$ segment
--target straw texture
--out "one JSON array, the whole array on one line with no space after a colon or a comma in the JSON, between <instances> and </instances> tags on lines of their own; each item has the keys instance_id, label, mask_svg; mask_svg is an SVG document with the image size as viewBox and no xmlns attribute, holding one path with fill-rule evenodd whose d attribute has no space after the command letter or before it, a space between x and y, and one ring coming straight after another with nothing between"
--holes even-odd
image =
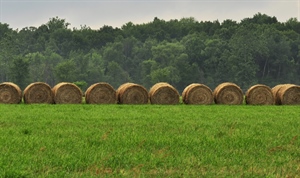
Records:
<instances>
[{"instance_id":1,"label":"straw texture","mask_svg":"<svg viewBox=\"0 0 300 178\"><path fill-rule=\"evenodd\" d=\"M253 86L248 89L245 95L246 103L246 104L253 105L274 105L275 103L275 99L273 94L271 88L265 85L261 84L258 84Z\"/></svg>"},{"instance_id":2,"label":"straw texture","mask_svg":"<svg viewBox=\"0 0 300 178\"><path fill-rule=\"evenodd\" d=\"M216 87L213 93L214 97L214 100L216 104L221 104L234 105L238 105L242 104L244 99L242 90L241 90L239 86L233 83L227 82L221 84Z\"/></svg>"},{"instance_id":3,"label":"straw texture","mask_svg":"<svg viewBox=\"0 0 300 178\"><path fill-rule=\"evenodd\" d=\"M54 94L54 102L57 104L78 104L82 103L82 92L80 88L74 84L72 83L64 82L60 82L62 83L59 83L52 88L52 90Z\"/></svg>"},{"instance_id":4,"label":"straw texture","mask_svg":"<svg viewBox=\"0 0 300 178\"><path fill-rule=\"evenodd\" d=\"M22 100L22 92L18 85L15 84L11 82L5 82L0 84L0 103L7 104L17 104L21 102Z\"/></svg>"},{"instance_id":5,"label":"straw texture","mask_svg":"<svg viewBox=\"0 0 300 178\"><path fill-rule=\"evenodd\" d=\"M26 104L42 103L47 104L53 104L54 102L54 95L52 91L50 86L48 84L41 82L34 82L36 83L32 83L25 88L23 97Z\"/></svg>"},{"instance_id":6,"label":"straw texture","mask_svg":"<svg viewBox=\"0 0 300 178\"><path fill-rule=\"evenodd\" d=\"M99 82L101 83L96 83L92 85L86 90L85 95L85 99L87 104L116 104L117 102L116 92L114 88L109 84L104 82Z\"/></svg>"},{"instance_id":7,"label":"straw texture","mask_svg":"<svg viewBox=\"0 0 300 178\"><path fill-rule=\"evenodd\" d=\"M179 104L179 98L180 96L178 92L173 86L168 83L164 82L159 82L161 83L157 83L150 88L149 95L151 104L157 104L172 105Z\"/></svg>"},{"instance_id":8,"label":"straw texture","mask_svg":"<svg viewBox=\"0 0 300 178\"><path fill-rule=\"evenodd\" d=\"M183 103L188 104L202 105L206 105L213 104L214 100L212 90L207 86L203 84L196 83L192 83L184 89L182 93L182 97Z\"/></svg>"},{"instance_id":9,"label":"straw texture","mask_svg":"<svg viewBox=\"0 0 300 178\"><path fill-rule=\"evenodd\" d=\"M142 86L138 84L132 83L123 83L117 90L117 95L118 103L121 104L148 104L149 100L148 95L148 91Z\"/></svg>"}]
</instances>

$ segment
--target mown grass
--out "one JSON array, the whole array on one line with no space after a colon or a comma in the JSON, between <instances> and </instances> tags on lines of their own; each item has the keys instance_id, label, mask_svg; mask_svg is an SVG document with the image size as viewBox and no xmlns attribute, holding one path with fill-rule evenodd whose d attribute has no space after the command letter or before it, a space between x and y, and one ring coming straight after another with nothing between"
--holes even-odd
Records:
<instances>
[{"instance_id":1,"label":"mown grass","mask_svg":"<svg viewBox=\"0 0 300 178\"><path fill-rule=\"evenodd\" d=\"M1 153L0 162L0 177L296 177L300 175L300 126L300 106L223 106L219 105L205 106L191 106L183 105L171 106L149 105L63 105L21 105L0 105L0 149Z\"/></svg>"}]
</instances>

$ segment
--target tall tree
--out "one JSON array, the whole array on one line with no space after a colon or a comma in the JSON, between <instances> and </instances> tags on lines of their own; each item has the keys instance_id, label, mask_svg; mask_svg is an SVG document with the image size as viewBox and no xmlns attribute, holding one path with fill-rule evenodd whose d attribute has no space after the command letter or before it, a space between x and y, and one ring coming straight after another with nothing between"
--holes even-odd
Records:
<instances>
[{"instance_id":1,"label":"tall tree","mask_svg":"<svg viewBox=\"0 0 300 178\"><path fill-rule=\"evenodd\" d=\"M55 74L59 82L73 82L77 81L76 79L78 74L76 74L76 65L74 61L72 60L68 60L60 63L55 66Z\"/></svg>"},{"instance_id":2,"label":"tall tree","mask_svg":"<svg viewBox=\"0 0 300 178\"><path fill-rule=\"evenodd\" d=\"M45 62L46 58L45 58L44 54L40 53L41 52L38 52L34 53L30 53L25 56L25 59L28 61L29 65L29 81L32 82L44 82L45 68Z\"/></svg>"},{"instance_id":3,"label":"tall tree","mask_svg":"<svg viewBox=\"0 0 300 178\"><path fill-rule=\"evenodd\" d=\"M0 82L3 82L12 80L12 77L10 77L10 71L9 71L12 65L12 60L13 58L17 53L15 46L15 42L16 34L9 26L8 24L4 24L0 23Z\"/></svg>"},{"instance_id":4,"label":"tall tree","mask_svg":"<svg viewBox=\"0 0 300 178\"><path fill-rule=\"evenodd\" d=\"M14 56L12 65L10 69L10 73L12 77L12 81L17 84L18 84L21 89L24 89L28 84L28 80L29 70L28 68L29 64L27 60L25 60L23 56Z\"/></svg>"}]
</instances>

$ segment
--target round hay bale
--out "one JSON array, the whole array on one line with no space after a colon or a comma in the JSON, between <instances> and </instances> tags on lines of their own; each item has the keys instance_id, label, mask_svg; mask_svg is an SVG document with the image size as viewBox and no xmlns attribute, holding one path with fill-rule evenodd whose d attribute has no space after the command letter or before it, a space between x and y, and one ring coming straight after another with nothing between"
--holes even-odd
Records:
<instances>
[{"instance_id":1,"label":"round hay bale","mask_svg":"<svg viewBox=\"0 0 300 178\"><path fill-rule=\"evenodd\" d=\"M278 105L282 104L281 103L281 101L278 95L278 91L284 86L289 84L279 84L275 86L271 89L275 100L275 104Z\"/></svg>"},{"instance_id":2,"label":"round hay bale","mask_svg":"<svg viewBox=\"0 0 300 178\"><path fill-rule=\"evenodd\" d=\"M147 104L149 100L148 95L148 91L142 86L138 84L132 83L124 83L116 90L118 102L120 104Z\"/></svg>"},{"instance_id":3,"label":"round hay bale","mask_svg":"<svg viewBox=\"0 0 300 178\"><path fill-rule=\"evenodd\" d=\"M213 104L214 100L213 96L212 91L209 87L203 84L196 83L192 83L194 84L191 84L184 89L182 93L182 97L183 103L188 104L197 104L201 105L202 104L206 105Z\"/></svg>"},{"instance_id":4,"label":"round hay bale","mask_svg":"<svg viewBox=\"0 0 300 178\"><path fill-rule=\"evenodd\" d=\"M167 83L163 82L159 82L161 83L157 83L150 88L149 95L151 104L161 104L172 105L179 104L179 100L180 96L178 91L171 85Z\"/></svg>"},{"instance_id":5,"label":"round hay bale","mask_svg":"<svg viewBox=\"0 0 300 178\"><path fill-rule=\"evenodd\" d=\"M18 85L15 84L11 82L5 82L0 84L0 103L7 104L17 104L21 102L22 100L22 92Z\"/></svg>"},{"instance_id":6,"label":"round hay bale","mask_svg":"<svg viewBox=\"0 0 300 178\"><path fill-rule=\"evenodd\" d=\"M292 84L287 84L280 86L278 90L277 89L276 97L276 101L278 104L285 105L299 105L300 103L300 86ZM274 91L276 89L275 87Z\"/></svg>"},{"instance_id":7,"label":"round hay bale","mask_svg":"<svg viewBox=\"0 0 300 178\"><path fill-rule=\"evenodd\" d=\"M248 89L245 95L246 103L246 104L253 105L274 105L275 103L275 99L273 94L271 88L265 85L261 84L258 84L253 86Z\"/></svg>"},{"instance_id":8,"label":"round hay bale","mask_svg":"<svg viewBox=\"0 0 300 178\"><path fill-rule=\"evenodd\" d=\"M226 83L219 84L215 89L213 93L214 97L214 100L216 104L223 104L234 105L238 105L243 104L244 96L243 98L243 93L239 86L233 83L228 82L224 82Z\"/></svg>"},{"instance_id":9,"label":"round hay bale","mask_svg":"<svg viewBox=\"0 0 300 178\"><path fill-rule=\"evenodd\" d=\"M41 82L34 82L36 83L32 83L25 88L23 97L26 104L42 103L49 104L53 104L54 102L54 96L50 86L48 84Z\"/></svg>"},{"instance_id":10,"label":"round hay bale","mask_svg":"<svg viewBox=\"0 0 300 178\"><path fill-rule=\"evenodd\" d=\"M104 82L99 82L101 83L96 83L92 85L86 90L85 95L85 99L87 104L115 104L117 103L116 92L114 88L109 84Z\"/></svg>"},{"instance_id":11,"label":"round hay bale","mask_svg":"<svg viewBox=\"0 0 300 178\"><path fill-rule=\"evenodd\" d=\"M82 92L80 88L74 84L72 83L65 82L61 82L54 86L52 89L54 96L54 102L57 104L78 104L82 103Z\"/></svg>"}]
</instances>

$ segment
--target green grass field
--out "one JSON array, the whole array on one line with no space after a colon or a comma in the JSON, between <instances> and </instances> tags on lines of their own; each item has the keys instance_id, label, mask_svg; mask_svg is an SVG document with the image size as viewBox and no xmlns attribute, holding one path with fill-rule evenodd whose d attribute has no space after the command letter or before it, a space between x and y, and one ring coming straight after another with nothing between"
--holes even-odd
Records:
<instances>
[{"instance_id":1,"label":"green grass field","mask_svg":"<svg viewBox=\"0 0 300 178\"><path fill-rule=\"evenodd\" d=\"M89 105L85 104L77 105L1 105L0 106L0 177L296 177L300 175L300 106L226 106L222 105L198 106L177 105L173 106L147 105Z\"/></svg>"}]
</instances>

